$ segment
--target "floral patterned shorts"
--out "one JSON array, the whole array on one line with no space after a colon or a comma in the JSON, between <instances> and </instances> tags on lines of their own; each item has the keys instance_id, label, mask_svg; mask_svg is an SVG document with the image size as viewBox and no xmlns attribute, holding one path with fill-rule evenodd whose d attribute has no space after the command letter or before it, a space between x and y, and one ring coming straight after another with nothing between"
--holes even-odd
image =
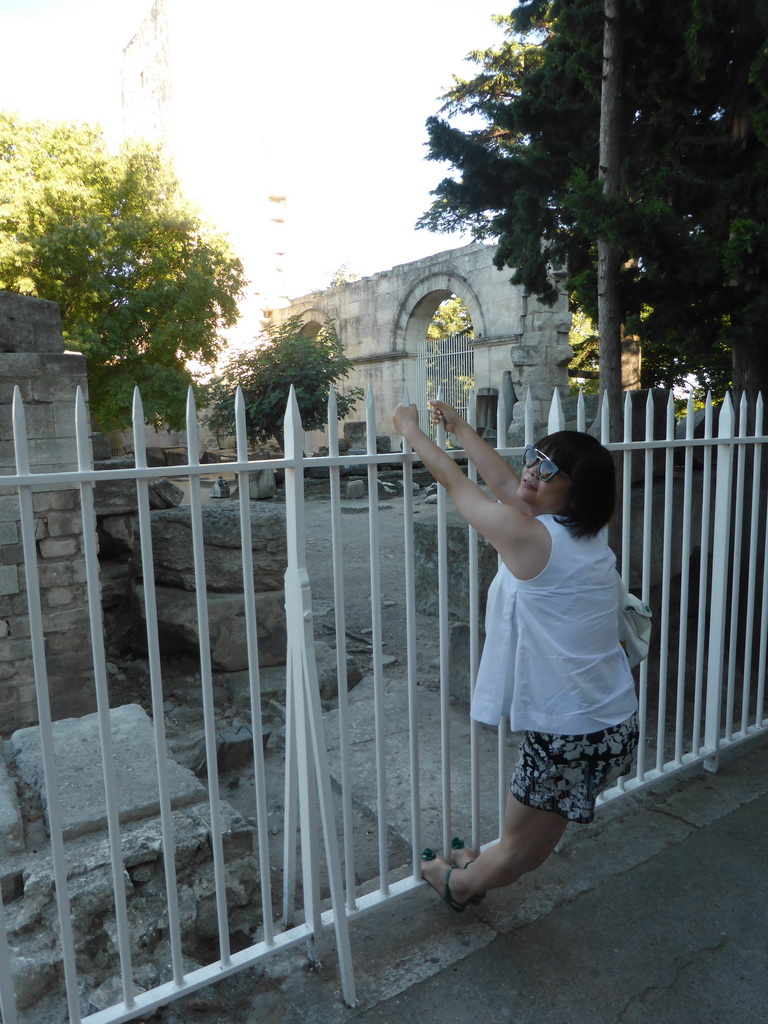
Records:
<instances>
[{"instance_id":1,"label":"floral patterned shorts","mask_svg":"<svg viewBox=\"0 0 768 1024\"><path fill-rule=\"evenodd\" d=\"M593 820L596 798L600 792L630 770L633 755L638 743L637 715L632 715L628 720L614 727L584 735L562 735L527 732L523 734L510 790L513 796L524 805L556 813L573 822L588 823Z\"/></svg>"}]
</instances>

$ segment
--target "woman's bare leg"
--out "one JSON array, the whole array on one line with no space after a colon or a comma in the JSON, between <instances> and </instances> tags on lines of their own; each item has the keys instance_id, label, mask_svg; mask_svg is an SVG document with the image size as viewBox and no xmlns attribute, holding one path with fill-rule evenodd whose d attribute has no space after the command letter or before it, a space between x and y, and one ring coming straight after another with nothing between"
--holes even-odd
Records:
<instances>
[{"instance_id":1,"label":"woman's bare leg","mask_svg":"<svg viewBox=\"0 0 768 1024\"><path fill-rule=\"evenodd\" d=\"M475 860L479 855L477 850L469 847L462 847L451 851L451 865L458 868L464 868L470 862Z\"/></svg>"},{"instance_id":2,"label":"woman's bare leg","mask_svg":"<svg viewBox=\"0 0 768 1024\"><path fill-rule=\"evenodd\" d=\"M457 866L472 860L464 869L451 874L449 884L452 898L461 903L488 890L511 884L522 876L543 864L559 841L567 825L567 820L556 813L528 807L522 804L510 794L507 799L502 834L498 843L488 848L475 857L467 856L457 860ZM474 853L463 849L455 854ZM446 869L441 863L443 878Z\"/></svg>"}]
</instances>

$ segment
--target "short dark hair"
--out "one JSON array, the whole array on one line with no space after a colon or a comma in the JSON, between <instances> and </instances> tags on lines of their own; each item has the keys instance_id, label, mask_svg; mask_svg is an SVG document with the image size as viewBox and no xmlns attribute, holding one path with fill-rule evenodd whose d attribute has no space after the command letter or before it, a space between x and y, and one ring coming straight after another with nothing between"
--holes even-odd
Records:
<instances>
[{"instance_id":1,"label":"short dark hair","mask_svg":"<svg viewBox=\"0 0 768 1024\"><path fill-rule=\"evenodd\" d=\"M534 445L552 459L562 472L572 480L567 515L558 521L566 525L575 537L594 536L611 520L616 500L616 488L614 462L610 452L592 436L578 431L564 430L548 435Z\"/></svg>"}]
</instances>

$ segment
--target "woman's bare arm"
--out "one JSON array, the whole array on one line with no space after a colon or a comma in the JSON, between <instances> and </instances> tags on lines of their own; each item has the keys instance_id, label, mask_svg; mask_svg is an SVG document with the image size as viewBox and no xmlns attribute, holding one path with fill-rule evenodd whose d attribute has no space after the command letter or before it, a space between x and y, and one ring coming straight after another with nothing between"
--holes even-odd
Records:
<instances>
[{"instance_id":1,"label":"woman's bare arm","mask_svg":"<svg viewBox=\"0 0 768 1024\"><path fill-rule=\"evenodd\" d=\"M491 500L474 482L470 481L453 459L418 427L418 410L415 405L406 406L398 405L394 412L393 421L396 430L403 435L437 482L444 486L462 517L490 542L513 573L520 578L530 578L542 570L548 560L551 544L548 532L531 514L525 506L510 502L502 503Z\"/></svg>"},{"instance_id":2,"label":"woman's bare arm","mask_svg":"<svg viewBox=\"0 0 768 1024\"><path fill-rule=\"evenodd\" d=\"M483 479L496 498L503 503L516 506L528 515L526 507L517 497L520 478L498 452L479 436L473 428L461 417L453 407L441 401L433 400L430 404L432 422L443 423L446 430L454 436L458 444L466 451Z\"/></svg>"}]
</instances>

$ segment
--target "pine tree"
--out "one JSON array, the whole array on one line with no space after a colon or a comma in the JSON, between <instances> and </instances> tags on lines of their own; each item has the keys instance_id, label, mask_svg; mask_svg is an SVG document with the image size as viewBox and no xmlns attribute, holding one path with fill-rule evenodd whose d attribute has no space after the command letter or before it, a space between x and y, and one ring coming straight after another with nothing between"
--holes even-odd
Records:
<instances>
[{"instance_id":1,"label":"pine tree","mask_svg":"<svg viewBox=\"0 0 768 1024\"><path fill-rule=\"evenodd\" d=\"M507 31L502 47L472 54L480 72L471 80L455 80L440 115L427 121L430 158L450 162L457 172L441 182L420 224L439 230L469 229L477 239L497 240L496 266L512 268L512 278L546 302L555 299L550 266L567 265L569 290L577 307L596 318L598 237L620 248L619 283L624 329L642 339L644 385L673 386L695 372L703 384L721 391L730 382L751 392L768 389L768 348L763 340L768 311L768 117L768 4L763 0L624 0L623 9L624 45L620 121L621 167L617 193L605 195L598 168L604 0L532 0L499 20ZM451 124L452 116L475 114L469 130Z\"/></svg>"}]
</instances>

